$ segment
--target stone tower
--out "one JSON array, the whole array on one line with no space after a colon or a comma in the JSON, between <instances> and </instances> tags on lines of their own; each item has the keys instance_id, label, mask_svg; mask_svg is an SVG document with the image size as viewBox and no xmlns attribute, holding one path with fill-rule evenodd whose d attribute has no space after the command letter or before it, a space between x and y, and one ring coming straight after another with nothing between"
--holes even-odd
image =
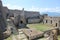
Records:
<instances>
[{"instance_id":1,"label":"stone tower","mask_svg":"<svg viewBox=\"0 0 60 40\"><path fill-rule=\"evenodd\" d=\"M5 20L3 13L3 10L2 1L0 0L0 40L3 40L3 33L5 30L6 25Z\"/></svg>"},{"instance_id":2,"label":"stone tower","mask_svg":"<svg viewBox=\"0 0 60 40\"><path fill-rule=\"evenodd\" d=\"M25 18L24 7L21 12L20 18L18 19L20 19L19 22L19 27L21 28L25 28L26 26L26 19Z\"/></svg>"},{"instance_id":3,"label":"stone tower","mask_svg":"<svg viewBox=\"0 0 60 40\"><path fill-rule=\"evenodd\" d=\"M22 20L24 24L26 24L25 13L24 14L24 9L23 7L21 14L21 22Z\"/></svg>"}]
</instances>

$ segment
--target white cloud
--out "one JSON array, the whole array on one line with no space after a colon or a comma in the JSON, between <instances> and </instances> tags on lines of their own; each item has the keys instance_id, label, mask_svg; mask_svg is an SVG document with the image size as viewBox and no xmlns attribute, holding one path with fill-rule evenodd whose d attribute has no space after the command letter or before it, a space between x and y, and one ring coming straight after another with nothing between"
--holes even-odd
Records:
<instances>
[{"instance_id":1,"label":"white cloud","mask_svg":"<svg viewBox=\"0 0 60 40\"><path fill-rule=\"evenodd\" d=\"M59 12L60 14L60 7L50 8L41 8L33 6L30 8L24 8L25 10L30 11L34 11L45 12L49 12L47 11L52 12ZM22 7L17 5L5 4L3 5L6 6L10 9L17 9L22 10Z\"/></svg>"},{"instance_id":2,"label":"white cloud","mask_svg":"<svg viewBox=\"0 0 60 40\"><path fill-rule=\"evenodd\" d=\"M30 8L29 7L29 11L34 11L45 12L59 12L60 14L60 7L50 8L41 8L33 6Z\"/></svg>"},{"instance_id":3,"label":"white cloud","mask_svg":"<svg viewBox=\"0 0 60 40\"><path fill-rule=\"evenodd\" d=\"M2 6L6 6L10 9L20 9L21 10L23 8L17 5L5 4Z\"/></svg>"}]
</instances>

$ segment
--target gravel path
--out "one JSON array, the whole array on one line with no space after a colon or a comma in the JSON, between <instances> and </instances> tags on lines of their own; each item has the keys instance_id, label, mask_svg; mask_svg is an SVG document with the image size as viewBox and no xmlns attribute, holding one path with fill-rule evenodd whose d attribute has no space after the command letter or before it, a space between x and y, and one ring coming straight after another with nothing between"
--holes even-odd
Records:
<instances>
[{"instance_id":1,"label":"gravel path","mask_svg":"<svg viewBox=\"0 0 60 40\"><path fill-rule=\"evenodd\" d=\"M12 36L12 40L17 40L15 36L13 34Z\"/></svg>"}]
</instances>

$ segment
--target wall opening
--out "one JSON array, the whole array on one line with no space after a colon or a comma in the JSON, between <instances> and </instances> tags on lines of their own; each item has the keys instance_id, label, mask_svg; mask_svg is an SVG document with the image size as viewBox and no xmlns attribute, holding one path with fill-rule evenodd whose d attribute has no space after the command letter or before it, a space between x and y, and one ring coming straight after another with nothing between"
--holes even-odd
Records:
<instances>
[{"instance_id":1,"label":"wall opening","mask_svg":"<svg viewBox=\"0 0 60 40\"><path fill-rule=\"evenodd\" d=\"M20 21L21 25L23 22L24 21Z\"/></svg>"},{"instance_id":2,"label":"wall opening","mask_svg":"<svg viewBox=\"0 0 60 40\"><path fill-rule=\"evenodd\" d=\"M56 22L56 26L57 28L57 24Z\"/></svg>"},{"instance_id":3,"label":"wall opening","mask_svg":"<svg viewBox=\"0 0 60 40\"><path fill-rule=\"evenodd\" d=\"M51 19L51 23L52 25L52 21Z\"/></svg>"},{"instance_id":4,"label":"wall opening","mask_svg":"<svg viewBox=\"0 0 60 40\"><path fill-rule=\"evenodd\" d=\"M46 24L48 22L46 19Z\"/></svg>"}]
</instances>

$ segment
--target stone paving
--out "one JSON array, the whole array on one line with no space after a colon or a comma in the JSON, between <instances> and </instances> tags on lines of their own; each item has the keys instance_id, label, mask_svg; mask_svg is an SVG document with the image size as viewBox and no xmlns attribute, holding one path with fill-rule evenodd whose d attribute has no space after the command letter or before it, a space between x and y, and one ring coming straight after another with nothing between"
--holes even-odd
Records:
<instances>
[{"instance_id":1,"label":"stone paving","mask_svg":"<svg viewBox=\"0 0 60 40\"><path fill-rule=\"evenodd\" d=\"M28 40L26 36L22 31L23 30L19 29L19 35L20 35L19 39L22 40Z\"/></svg>"},{"instance_id":2,"label":"stone paving","mask_svg":"<svg viewBox=\"0 0 60 40\"><path fill-rule=\"evenodd\" d=\"M17 40L13 34L12 36L12 40Z\"/></svg>"}]
</instances>

